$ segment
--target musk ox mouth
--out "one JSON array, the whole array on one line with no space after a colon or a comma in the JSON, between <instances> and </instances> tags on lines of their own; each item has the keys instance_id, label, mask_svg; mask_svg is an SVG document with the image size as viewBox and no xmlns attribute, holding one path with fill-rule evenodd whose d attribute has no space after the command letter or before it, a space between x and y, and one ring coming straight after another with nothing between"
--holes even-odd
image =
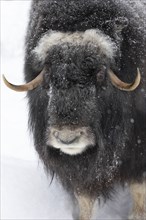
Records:
<instances>
[{"instance_id":1,"label":"musk ox mouth","mask_svg":"<svg viewBox=\"0 0 146 220\"><path fill-rule=\"evenodd\" d=\"M71 155L75 155L80 154L85 151L87 147L79 148L81 147L76 148L78 147L73 148L75 147L70 147L68 148L62 148L60 149L63 153Z\"/></svg>"},{"instance_id":2,"label":"musk ox mouth","mask_svg":"<svg viewBox=\"0 0 146 220\"><path fill-rule=\"evenodd\" d=\"M66 154L73 155L81 154L83 152L89 147L87 146L94 146L95 144L95 136L91 130L91 129L87 127L83 127L74 129L66 126L66 127L59 129L55 127L50 127L48 132L46 133L49 133L47 143L47 145L51 146L54 148L58 149L62 152Z\"/></svg>"}]
</instances>

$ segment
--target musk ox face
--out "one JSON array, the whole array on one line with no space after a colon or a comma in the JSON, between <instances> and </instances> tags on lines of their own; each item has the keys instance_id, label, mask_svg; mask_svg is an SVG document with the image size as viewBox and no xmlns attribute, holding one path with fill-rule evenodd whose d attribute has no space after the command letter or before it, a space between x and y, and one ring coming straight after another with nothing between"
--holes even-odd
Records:
<instances>
[{"instance_id":1,"label":"musk ox face","mask_svg":"<svg viewBox=\"0 0 146 220\"><path fill-rule=\"evenodd\" d=\"M47 110L48 116L47 126L45 136L46 144L50 147L58 149L62 152L67 154L74 155L82 153L88 148L93 148L97 145L102 145L103 141L101 138L100 123L104 106L104 97L106 92L107 82L107 71L113 60L115 52L115 46L110 39L95 30L90 30L83 33L66 34L54 32L47 34L42 38L37 46L33 51L39 60L44 68L44 74L42 86L46 93L48 100Z\"/></svg>"},{"instance_id":2,"label":"musk ox face","mask_svg":"<svg viewBox=\"0 0 146 220\"><path fill-rule=\"evenodd\" d=\"M95 118L96 111L96 90L94 82L95 81L95 77L91 75L91 78L85 74L85 71L81 71L81 69L77 67L77 65L72 63L70 64L63 63L57 67L52 65L53 70L51 74L51 67L49 64L50 70L50 81L48 90L47 94L49 99L48 106L48 112L49 116L48 127L47 131L48 139L47 144L59 149L65 153L71 154L75 154L80 153L85 150L87 146L93 146L95 143L95 139L93 131L91 128ZM46 74L46 79L48 76L48 71Z\"/></svg>"}]
</instances>

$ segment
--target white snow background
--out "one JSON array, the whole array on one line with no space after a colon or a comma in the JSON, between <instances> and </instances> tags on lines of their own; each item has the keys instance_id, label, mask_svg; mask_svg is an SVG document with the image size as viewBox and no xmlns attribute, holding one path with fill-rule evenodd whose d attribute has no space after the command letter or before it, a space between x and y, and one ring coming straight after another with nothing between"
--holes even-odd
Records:
<instances>
[{"instance_id":1,"label":"white snow background","mask_svg":"<svg viewBox=\"0 0 146 220\"><path fill-rule=\"evenodd\" d=\"M51 186L49 186L50 178L46 176L38 157L34 150L32 138L27 129L27 102L25 93L17 93L7 88L2 81L1 86L1 219L4 220L12 219L19 220L30 220L38 219L42 220L65 219L72 220L71 207L68 196L59 184L54 180ZM30 0L14 0L6 1L2 0L1 3L1 74L5 74L8 79L15 84L19 84L23 83L23 69L24 47L24 40L28 19L30 4ZM105 204L101 204L99 208L97 203L95 204L94 219L107 219L126 220L128 211L130 207L129 191L127 188L123 191L122 187L117 187L117 192L112 201L109 201Z\"/></svg>"}]
</instances>

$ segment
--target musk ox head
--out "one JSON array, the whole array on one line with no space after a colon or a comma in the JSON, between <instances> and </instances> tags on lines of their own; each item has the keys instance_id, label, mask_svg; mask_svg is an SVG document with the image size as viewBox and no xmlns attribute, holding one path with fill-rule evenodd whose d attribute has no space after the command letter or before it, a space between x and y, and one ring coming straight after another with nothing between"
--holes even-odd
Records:
<instances>
[{"instance_id":1,"label":"musk ox head","mask_svg":"<svg viewBox=\"0 0 146 220\"><path fill-rule=\"evenodd\" d=\"M122 102L117 99L122 99L123 93L119 93L117 89L129 91L136 89L140 82L140 74L138 69L136 80L132 83L123 83L113 72L114 62L117 51L116 45L111 38L106 36L97 30L93 29L84 32L66 33L50 31L43 36L39 41L37 45L32 52L33 56L32 64L35 68L39 64L42 70L36 78L30 82L24 85L18 86L11 84L4 78L4 80L7 86L17 91L29 91L31 111L31 124L34 130L35 140L36 144L40 146L47 146L62 153L73 155L80 154L88 149L92 149L96 146L102 148L108 143L113 144L113 139L118 138L118 135L127 130L126 126L123 121L126 113Z\"/></svg>"}]
</instances>

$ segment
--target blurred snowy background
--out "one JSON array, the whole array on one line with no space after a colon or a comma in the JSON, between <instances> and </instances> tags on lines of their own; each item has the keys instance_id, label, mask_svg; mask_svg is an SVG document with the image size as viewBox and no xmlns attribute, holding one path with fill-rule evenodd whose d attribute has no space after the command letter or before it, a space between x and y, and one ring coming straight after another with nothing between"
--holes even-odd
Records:
<instances>
[{"instance_id":1,"label":"blurred snowy background","mask_svg":"<svg viewBox=\"0 0 146 220\"><path fill-rule=\"evenodd\" d=\"M5 87L2 81L1 86L1 193L1 219L4 220L12 219L21 220L42 219L40 220L51 219L72 219L71 210L68 196L63 190L61 186L54 180L51 186L49 186L50 178L46 176L39 160L34 150L33 145L32 138L27 129L27 102L25 93L17 93ZM1 0L1 74L4 74L13 83L18 84L23 82L23 69L24 47L24 40L31 0L13 0L7 1ZM123 190L121 187L117 187L117 193L113 199L113 200L99 206L96 203L95 208L94 218L99 219L114 219L118 220L122 219L126 220L128 211L130 207L129 193L128 189Z\"/></svg>"}]
</instances>

